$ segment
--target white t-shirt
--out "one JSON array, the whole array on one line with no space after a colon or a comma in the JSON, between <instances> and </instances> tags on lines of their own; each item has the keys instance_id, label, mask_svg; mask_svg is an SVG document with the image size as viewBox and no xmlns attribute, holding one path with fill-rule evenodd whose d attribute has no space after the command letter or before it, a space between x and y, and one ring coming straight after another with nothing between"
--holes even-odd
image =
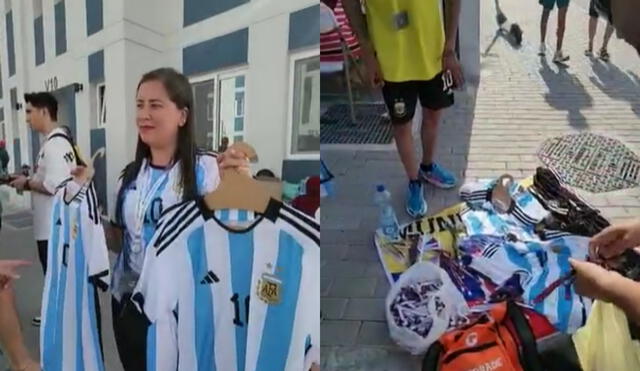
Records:
<instances>
[{"instance_id":1,"label":"white t-shirt","mask_svg":"<svg viewBox=\"0 0 640 371\"><path fill-rule=\"evenodd\" d=\"M32 179L38 181L43 182L44 188L48 190L52 195L46 195L36 192L32 192L34 208L33 218L34 230L34 236L37 241L42 240L48 240L50 235L52 212L52 206L57 187L65 180L71 176L71 172L76 166L76 161L74 151L69 141L61 137L52 137L57 134L66 135L63 129L57 128L50 132L46 139L43 143L37 158L36 165Z\"/></svg>"}]
</instances>

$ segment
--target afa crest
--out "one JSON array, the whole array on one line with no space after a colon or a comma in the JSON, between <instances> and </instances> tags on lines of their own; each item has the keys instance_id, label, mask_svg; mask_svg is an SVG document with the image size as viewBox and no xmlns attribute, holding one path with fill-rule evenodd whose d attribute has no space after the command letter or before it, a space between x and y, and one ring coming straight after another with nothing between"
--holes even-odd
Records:
<instances>
[{"instance_id":1,"label":"afa crest","mask_svg":"<svg viewBox=\"0 0 640 371\"><path fill-rule=\"evenodd\" d=\"M261 278L258 282L258 296L261 300L270 305L275 304L279 304L281 295L281 290L282 282L279 278L272 274L264 273Z\"/></svg>"}]
</instances>

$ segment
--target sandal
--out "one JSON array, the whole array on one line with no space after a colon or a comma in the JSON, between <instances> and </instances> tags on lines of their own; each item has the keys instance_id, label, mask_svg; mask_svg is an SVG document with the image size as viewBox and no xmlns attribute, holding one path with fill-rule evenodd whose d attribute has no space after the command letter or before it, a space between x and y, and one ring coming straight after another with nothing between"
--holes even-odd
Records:
<instances>
[{"instance_id":1,"label":"sandal","mask_svg":"<svg viewBox=\"0 0 640 371\"><path fill-rule=\"evenodd\" d=\"M607 50L603 48L604 49L601 49L599 53L599 57L602 61L607 62L610 60L610 56Z\"/></svg>"}]
</instances>

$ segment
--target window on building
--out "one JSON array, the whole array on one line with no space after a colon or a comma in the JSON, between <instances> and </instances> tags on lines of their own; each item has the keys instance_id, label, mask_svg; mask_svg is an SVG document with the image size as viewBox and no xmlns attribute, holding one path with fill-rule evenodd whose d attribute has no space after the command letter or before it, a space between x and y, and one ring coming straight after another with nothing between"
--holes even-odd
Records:
<instances>
[{"instance_id":1,"label":"window on building","mask_svg":"<svg viewBox=\"0 0 640 371\"><path fill-rule=\"evenodd\" d=\"M214 130L215 92L215 79L211 78L192 83L194 99L193 115L196 144L199 148L210 150L216 150L218 146L214 146L215 135Z\"/></svg>"},{"instance_id":2,"label":"window on building","mask_svg":"<svg viewBox=\"0 0 640 371\"><path fill-rule=\"evenodd\" d=\"M106 84L99 84L97 87L97 103L98 123L98 128L101 128L105 126L107 122L107 118L106 114L107 110L106 103Z\"/></svg>"},{"instance_id":3,"label":"window on building","mask_svg":"<svg viewBox=\"0 0 640 371\"><path fill-rule=\"evenodd\" d=\"M1 139L6 142L6 129L5 122L3 121L1 122L0 123L1 132L0 135L1 135Z\"/></svg>"},{"instance_id":4,"label":"window on building","mask_svg":"<svg viewBox=\"0 0 640 371\"><path fill-rule=\"evenodd\" d=\"M293 75L292 110L290 155L318 154L320 141L320 122L319 118L320 108L320 58L316 55L305 57L292 59Z\"/></svg>"},{"instance_id":5,"label":"window on building","mask_svg":"<svg viewBox=\"0 0 640 371\"><path fill-rule=\"evenodd\" d=\"M54 0L54 10L55 32L55 43L56 55L61 55L67 51L66 22L66 15L65 0Z\"/></svg>"},{"instance_id":6,"label":"window on building","mask_svg":"<svg viewBox=\"0 0 640 371\"><path fill-rule=\"evenodd\" d=\"M42 0L33 0L33 15L34 19L33 23L34 37L35 61L36 66L43 64L45 62L44 27L43 13L42 6Z\"/></svg>"},{"instance_id":7,"label":"window on building","mask_svg":"<svg viewBox=\"0 0 640 371\"><path fill-rule=\"evenodd\" d=\"M218 116L221 130L221 138L225 137L229 138L229 144L243 140L245 127L244 123L245 111L245 96L244 75L229 75L220 77L219 89L219 93L220 108Z\"/></svg>"},{"instance_id":8,"label":"window on building","mask_svg":"<svg viewBox=\"0 0 640 371\"><path fill-rule=\"evenodd\" d=\"M243 140L245 131L245 112L246 108L245 87L245 79L244 72L216 73L201 77L192 80L192 85L194 96L194 115L197 147L218 151L224 150L226 145L230 145L237 141Z\"/></svg>"},{"instance_id":9,"label":"window on building","mask_svg":"<svg viewBox=\"0 0 640 371\"><path fill-rule=\"evenodd\" d=\"M20 137L19 130L18 116L16 107L17 103L17 89L13 87L10 91L11 117L11 121L13 138L16 139Z\"/></svg>"}]
</instances>

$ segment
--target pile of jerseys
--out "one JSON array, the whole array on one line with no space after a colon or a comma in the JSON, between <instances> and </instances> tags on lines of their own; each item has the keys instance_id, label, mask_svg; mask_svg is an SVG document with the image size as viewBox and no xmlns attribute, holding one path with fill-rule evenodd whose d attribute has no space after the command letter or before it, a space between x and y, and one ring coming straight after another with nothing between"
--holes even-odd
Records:
<instances>
[{"instance_id":1,"label":"pile of jerseys","mask_svg":"<svg viewBox=\"0 0 640 371\"><path fill-rule=\"evenodd\" d=\"M461 190L461 197L467 204L461 216L466 227L466 236L458 236L458 259L441 259L440 264L448 273L470 304L502 301L506 299L517 299L530 306L543 315L561 332L572 333L585 324L591 305L591 299L575 294L568 258L584 260L588 254L588 238L609 224L599 214L562 185L555 174L541 167L537 172L532 186L526 189L514 183L509 190L513 202L506 213L497 213L491 202L491 193L496 181L465 184ZM587 225L581 223L586 218L593 218Z\"/></svg>"},{"instance_id":2,"label":"pile of jerseys","mask_svg":"<svg viewBox=\"0 0 640 371\"><path fill-rule=\"evenodd\" d=\"M72 370L93 371L105 371L104 366L100 333L100 311L97 293L97 288L104 290L108 289L109 275L109 263L104 231L100 220L97 198L93 183L80 186L69 179L60 185L54 199L50 238L48 244L48 258L41 311L42 321L40 331L41 365L45 371L68 371Z\"/></svg>"},{"instance_id":3,"label":"pile of jerseys","mask_svg":"<svg viewBox=\"0 0 640 371\"><path fill-rule=\"evenodd\" d=\"M441 312L445 307L444 303L440 300L439 296L433 294L439 293L443 284L442 280L437 280L420 282L410 285L402 287L397 295L391 304L390 309L393 319L397 326L406 328L425 338L427 337L433 325L433 314Z\"/></svg>"},{"instance_id":4,"label":"pile of jerseys","mask_svg":"<svg viewBox=\"0 0 640 371\"><path fill-rule=\"evenodd\" d=\"M301 212L278 201L272 200L263 214L259 215L240 210L209 210L203 198L175 205L165 210L147 252L141 276L132 299L152 324L148 337L148 370L186 371L201 370L243 371L248 370L279 370L290 371L309 370L313 362L320 364L320 284L318 279L320 272L319 224Z\"/></svg>"}]
</instances>

